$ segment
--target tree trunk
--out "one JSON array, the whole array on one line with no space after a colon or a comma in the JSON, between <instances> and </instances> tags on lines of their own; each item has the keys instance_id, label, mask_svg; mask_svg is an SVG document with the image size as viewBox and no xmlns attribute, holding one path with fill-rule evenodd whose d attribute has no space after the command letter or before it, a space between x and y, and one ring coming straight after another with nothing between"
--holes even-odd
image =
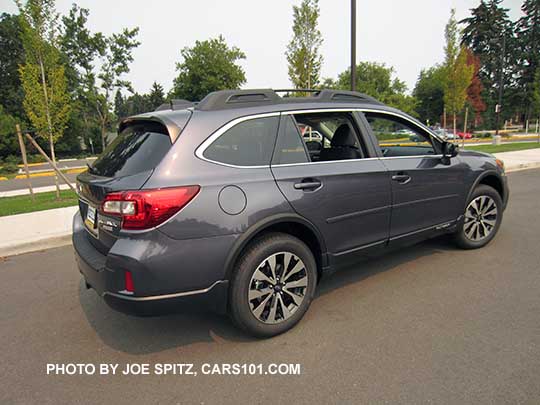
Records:
<instances>
[{"instance_id":1,"label":"tree trunk","mask_svg":"<svg viewBox=\"0 0 540 405\"><path fill-rule=\"evenodd\" d=\"M457 115L454 111L453 116L453 127L454 137L456 136L457 136ZM454 138L456 142L457 141L456 138Z\"/></svg>"},{"instance_id":2,"label":"tree trunk","mask_svg":"<svg viewBox=\"0 0 540 405\"><path fill-rule=\"evenodd\" d=\"M105 143L106 135L106 127L105 123L102 122L101 125L101 135L102 151L100 152L103 152L106 146L106 141Z\"/></svg>"}]
</instances>

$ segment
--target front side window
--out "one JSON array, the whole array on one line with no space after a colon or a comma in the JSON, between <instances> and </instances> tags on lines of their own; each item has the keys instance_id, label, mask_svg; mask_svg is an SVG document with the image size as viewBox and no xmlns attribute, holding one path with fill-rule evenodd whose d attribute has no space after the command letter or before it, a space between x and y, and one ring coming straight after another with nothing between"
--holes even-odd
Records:
<instances>
[{"instance_id":1,"label":"front side window","mask_svg":"<svg viewBox=\"0 0 540 405\"><path fill-rule=\"evenodd\" d=\"M418 156L436 154L436 152L430 136L420 128L399 117L383 113L363 112L377 140L382 152L383 156L387 157L408 156Z\"/></svg>"},{"instance_id":2,"label":"front side window","mask_svg":"<svg viewBox=\"0 0 540 405\"><path fill-rule=\"evenodd\" d=\"M360 159L366 157L367 153L358 131L351 113L345 112L322 112L318 113L295 114L294 119L297 124L306 148L309 154L310 161L314 162L323 161L332 161L354 159Z\"/></svg>"},{"instance_id":3,"label":"front side window","mask_svg":"<svg viewBox=\"0 0 540 405\"><path fill-rule=\"evenodd\" d=\"M229 129L220 136L211 144L206 149L203 153L204 157L213 161L238 166L260 166L269 165L277 131L279 119L278 115L271 117L266 117L250 119L239 123Z\"/></svg>"}]
</instances>

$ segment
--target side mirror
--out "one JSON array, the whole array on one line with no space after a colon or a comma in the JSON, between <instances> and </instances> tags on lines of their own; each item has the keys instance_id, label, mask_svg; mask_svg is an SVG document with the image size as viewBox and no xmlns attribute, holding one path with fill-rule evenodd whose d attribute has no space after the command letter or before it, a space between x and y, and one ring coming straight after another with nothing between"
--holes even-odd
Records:
<instances>
[{"instance_id":1,"label":"side mirror","mask_svg":"<svg viewBox=\"0 0 540 405\"><path fill-rule=\"evenodd\" d=\"M442 146L442 153L444 158L451 158L457 156L459 149L457 145L453 143L445 141Z\"/></svg>"}]
</instances>

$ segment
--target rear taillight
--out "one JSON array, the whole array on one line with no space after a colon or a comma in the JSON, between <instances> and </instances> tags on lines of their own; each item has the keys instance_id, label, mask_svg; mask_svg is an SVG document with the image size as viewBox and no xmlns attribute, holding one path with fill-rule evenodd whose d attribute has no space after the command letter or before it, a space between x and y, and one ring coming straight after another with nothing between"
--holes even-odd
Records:
<instances>
[{"instance_id":1,"label":"rear taillight","mask_svg":"<svg viewBox=\"0 0 540 405\"><path fill-rule=\"evenodd\" d=\"M174 188L169 188L148 190L128 191L111 193L106 196L101 206L102 213L109 215L118 216L122 218L122 229L140 230L154 227L164 222L180 210L196 196L200 189L199 185Z\"/></svg>"}]
</instances>

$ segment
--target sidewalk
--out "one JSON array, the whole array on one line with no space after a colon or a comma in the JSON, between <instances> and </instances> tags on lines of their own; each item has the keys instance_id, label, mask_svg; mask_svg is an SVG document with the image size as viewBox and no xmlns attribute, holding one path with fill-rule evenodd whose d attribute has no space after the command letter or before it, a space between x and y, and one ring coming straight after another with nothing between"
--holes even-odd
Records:
<instances>
[{"instance_id":1,"label":"sidewalk","mask_svg":"<svg viewBox=\"0 0 540 405\"><path fill-rule=\"evenodd\" d=\"M540 167L540 148L536 149L531 149L520 151L509 152L499 153L495 154L496 157L504 161L507 172L529 169Z\"/></svg>"},{"instance_id":2,"label":"sidewalk","mask_svg":"<svg viewBox=\"0 0 540 405\"><path fill-rule=\"evenodd\" d=\"M4 217L0 217L0 257L34 251L69 244L71 239L71 222L73 216L78 209L77 205L72 207L62 208ZM528 150L500 153L494 155L505 162L507 172L536 168L540 168L540 149L532 149Z\"/></svg>"}]
</instances>

